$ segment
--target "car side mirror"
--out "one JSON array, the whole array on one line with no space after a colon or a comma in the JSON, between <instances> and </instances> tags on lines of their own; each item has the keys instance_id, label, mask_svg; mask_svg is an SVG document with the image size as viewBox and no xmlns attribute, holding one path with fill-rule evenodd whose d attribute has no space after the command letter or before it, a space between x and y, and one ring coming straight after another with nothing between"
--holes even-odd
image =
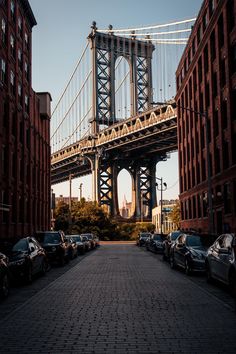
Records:
<instances>
[{"instance_id":1,"label":"car side mirror","mask_svg":"<svg viewBox=\"0 0 236 354\"><path fill-rule=\"evenodd\" d=\"M181 248L185 245L183 243L179 243L178 246L178 247L182 247Z\"/></svg>"},{"instance_id":2,"label":"car side mirror","mask_svg":"<svg viewBox=\"0 0 236 354\"><path fill-rule=\"evenodd\" d=\"M32 246L31 248L30 246L30 253L34 252L35 250L36 249Z\"/></svg>"}]
</instances>

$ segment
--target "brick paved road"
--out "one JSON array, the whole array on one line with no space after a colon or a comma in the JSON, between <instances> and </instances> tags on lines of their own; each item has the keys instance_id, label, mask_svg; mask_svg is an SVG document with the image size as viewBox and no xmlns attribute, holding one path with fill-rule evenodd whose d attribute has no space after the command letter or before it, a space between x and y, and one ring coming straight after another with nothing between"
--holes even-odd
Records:
<instances>
[{"instance_id":1,"label":"brick paved road","mask_svg":"<svg viewBox=\"0 0 236 354\"><path fill-rule=\"evenodd\" d=\"M234 312L222 302L202 289L196 284L179 272L171 271L165 264L155 257L133 245L105 245L81 261L49 285L40 291L0 321L0 353L54 354L81 353L193 353L201 354L215 353L236 353L236 317Z\"/></svg>"}]
</instances>

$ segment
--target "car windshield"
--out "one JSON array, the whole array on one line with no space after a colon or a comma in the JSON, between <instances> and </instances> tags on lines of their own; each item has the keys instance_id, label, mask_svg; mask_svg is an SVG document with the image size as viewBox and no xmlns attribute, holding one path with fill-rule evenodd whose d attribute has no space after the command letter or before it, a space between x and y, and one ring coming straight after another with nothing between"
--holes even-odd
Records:
<instances>
[{"instance_id":1,"label":"car windshield","mask_svg":"<svg viewBox=\"0 0 236 354\"><path fill-rule=\"evenodd\" d=\"M24 239L19 240L13 247L12 250L13 252L26 251L28 250L28 244L26 240Z\"/></svg>"},{"instance_id":2,"label":"car windshield","mask_svg":"<svg viewBox=\"0 0 236 354\"><path fill-rule=\"evenodd\" d=\"M46 243L59 243L61 240L61 238L59 234L57 233L43 233L45 234L40 234L40 238L39 238L41 242Z\"/></svg>"},{"instance_id":3,"label":"car windshield","mask_svg":"<svg viewBox=\"0 0 236 354\"><path fill-rule=\"evenodd\" d=\"M172 232L171 235L171 240L174 241L175 241L180 234L182 232L178 231L175 231L177 232Z\"/></svg>"},{"instance_id":4,"label":"car windshield","mask_svg":"<svg viewBox=\"0 0 236 354\"><path fill-rule=\"evenodd\" d=\"M147 238L151 235L148 233L144 233L139 236L142 238Z\"/></svg>"},{"instance_id":5,"label":"car windshield","mask_svg":"<svg viewBox=\"0 0 236 354\"><path fill-rule=\"evenodd\" d=\"M79 236L72 236L72 239L76 242L81 242L81 237Z\"/></svg>"},{"instance_id":6,"label":"car windshield","mask_svg":"<svg viewBox=\"0 0 236 354\"><path fill-rule=\"evenodd\" d=\"M162 241L163 239L162 235L158 234L154 234L153 239L154 240Z\"/></svg>"},{"instance_id":7,"label":"car windshield","mask_svg":"<svg viewBox=\"0 0 236 354\"><path fill-rule=\"evenodd\" d=\"M214 241L214 237L210 235L204 234L200 234L202 235L188 235L186 239L186 245L192 247L207 247L207 248L211 246Z\"/></svg>"}]
</instances>

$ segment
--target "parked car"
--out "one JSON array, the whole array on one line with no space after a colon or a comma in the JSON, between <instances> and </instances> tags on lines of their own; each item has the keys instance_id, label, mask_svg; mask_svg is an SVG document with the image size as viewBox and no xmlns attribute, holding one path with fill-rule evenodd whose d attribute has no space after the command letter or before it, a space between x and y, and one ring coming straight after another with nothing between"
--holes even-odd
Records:
<instances>
[{"instance_id":1,"label":"parked car","mask_svg":"<svg viewBox=\"0 0 236 354\"><path fill-rule=\"evenodd\" d=\"M84 243L85 247L85 251L89 251L91 248L91 243L87 236L84 234L82 234L80 235L83 243Z\"/></svg>"},{"instance_id":2,"label":"parked car","mask_svg":"<svg viewBox=\"0 0 236 354\"><path fill-rule=\"evenodd\" d=\"M152 234L149 232L140 232L136 243L139 247L143 247L141 246L145 245L146 241L149 237L151 237Z\"/></svg>"},{"instance_id":3,"label":"parked car","mask_svg":"<svg viewBox=\"0 0 236 354\"><path fill-rule=\"evenodd\" d=\"M85 242L87 241L83 241L81 236L79 235L71 235L71 237L74 241L76 243L77 249L77 253L80 254L84 254L86 250L86 247ZM87 238L86 239L88 242Z\"/></svg>"},{"instance_id":4,"label":"parked car","mask_svg":"<svg viewBox=\"0 0 236 354\"><path fill-rule=\"evenodd\" d=\"M90 249L94 249L96 244L94 239L94 235L91 233L84 233L80 235L83 236L81 237L86 236L88 240L90 243Z\"/></svg>"},{"instance_id":5,"label":"parked car","mask_svg":"<svg viewBox=\"0 0 236 354\"><path fill-rule=\"evenodd\" d=\"M189 275L194 271L206 271L205 265L205 261L208 249L213 242L213 239L211 235L204 234L190 233L183 233L178 236L175 242L171 247L170 252L170 264L171 268L178 266L184 269L186 274Z\"/></svg>"},{"instance_id":6,"label":"parked car","mask_svg":"<svg viewBox=\"0 0 236 354\"><path fill-rule=\"evenodd\" d=\"M63 265L70 260L70 253L69 255L70 246L68 242L66 241L65 236L63 231L39 231L41 232L36 232L35 236L41 245L45 250L48 257L50 263L54 263L55 262L61 265Z\"/></svg>"},{"instance_id":7,"label":"parked car","mask_svg":"<svg viewBox=\"0 0 236 354\"><path fill-rule=\"evenodd\" d=\"M66 235L65 238L66 242L68 242L69 246L69 257L71 260L77 257L78 255L77 245L75 241L70 235Z\"/></svg>"},{"instance_id":8,"label":"parked car","mask_svg":"<svg viewBox=\"0 0 236 354\"><path fill-rule=\"evenodd\" d=\"M170 249L173 244L177 238L182 232L183 231L177 230L169 233L163 243L163 259L165 260L169 260L170 253Z\"/></svg>"},{"instance_id":9,"label":"parked car","mask_svg":"<svg viewBox=\"0 0 236 354\"><path fill-rule=\"evenodd\" d=\"M167 236L163 234L153 233L146 241L146 248L149 252L150 251L157 253L163 253L164 248L163 243L166 237Z\"/></svg>"},{"instance_id":10,"label":"parked car","mask_svg":"<svg viewBox=\"0 0 236 354\"><path fill-rule=\"evenodd\" d=\"M100 241L98 236L94 235L95 247L101 246L100 245Z\"/></svg>"},{"instance_id":11,"label":"parked car","mask_svg":"<svg viewBox=\"0 0 236 354\"><path fill-rule=\"evenodd\" d=\"M9 268L14 280L19 281L23 280L28 283L31 283L34 275L38 273L44 274L47 270L48 266L47 259L45 251L37 241L34 237L26 237L21 239L13 245L13 247L8 251L7 255L9 259Z\"/></svg>"},{"instance_id":12,"label":"parked car","mask_svg":"<svg viewBox=\"0 0 236 354\"><path fill-rule=\"evenodd\" d=\"M2 253L0 253L0 299L5 298L9 295L10 287L10 272L8 266L9 261L7 256Z\"/></svg>"},{"instance_id":13,"label":"parked car","mask_svg":"<svg viewBox=\"0 0 236 354\"><path fill-rule=\"evenodd\" d=\"M230 289L236 297L236 235L228 233L229 234L223 234L218 237L208 250L206 260L206 269L207 277L208 281L215 279L229 286Z\"/></svg>"}]
</instances>

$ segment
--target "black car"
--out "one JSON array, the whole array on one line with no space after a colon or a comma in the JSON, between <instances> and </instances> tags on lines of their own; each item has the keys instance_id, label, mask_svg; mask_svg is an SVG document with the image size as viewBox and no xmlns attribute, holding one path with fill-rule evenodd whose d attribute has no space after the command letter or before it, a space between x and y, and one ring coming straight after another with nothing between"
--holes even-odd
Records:
<instances>
[{"instance_id":1,"label":"black car","mask_svg":"<svg viewBox=\"0 0 236 354\"><path fill-rule=\"evenodd\" d=\"M8 253L7 255L9 259L9 268L14 280L19 281L23 280L28 283L32 283L32 279L35 274L40 273L44 274L47 270L48 265L47 264L47 258L44 250L34 237L25 237L16 242Z\"/></svg>"},{"instance_id":2,"label":"black car","mask_svg":"<svg viewBox=\"0 0 236 354\"><path fill-rule=\"evenodd\" d=\"M86 236L87 238L90 243L90 249L94 249L96 247L96 243L94 237L95 236L91 233L85 233L81 234L81 236L82 237Z\"/></svg>"},{"instance_id":3,"label":"black car","mask_svg":"<svg viewBox=\"0 0 236 354\"><path fill-rule=\"evenodd\" d=\"M85 234L81 234L80 236L83 243L85 247L85 251L90 251L91 249L91 243L87 236Z\"/></svg>"},{"instance_id":4,"label":"black car","mask_svg":"<svg viewBox=\"0 0 236 354\"><path fill-rule=\"evenodd\" d=\"M10 287L10 274L8 266L8 257L1 253L0 254L0 298L5 298L8 296Z\"/></svg>"},{"instance_id":5,"label":"black car","mask_svg":"<svg viewBox=\"0 0 236 354\"><path fill-rule=\"evenodd\" d=\"M67 235L65 237L66 242L68 242L69 246L69 257L71 260L77 257L78 255L77 245L75 241L72 237L73 236Z\"/></svg>"},{"instance_id":6,"label":"black car","mask_svg":"<svg viewBox=\"0 0 236 354\"><path fill-rule=\"evenodd\" d=\"M79 254L84 254L86 250L86 246L85 241L83 241L81 236L79 235L72 235L70 236L76 244L77 248L78 255Z\"/></svg>"},{"instance_id":7,"label":"black car","mask_svg":"<svg viewBox=\"0 0 236 354\"><path fill-rule=\"evenodd\" d=\"M215 279L229 286L230 289L236 298L236 235L234 234L227 233L219 236L215 242L211 246L208 250L206 260L206 264L207 280L210 281L213 279Z\"/></svg>"},{"instance_id":8,"label":"black car","mask_svg":"<svg viewBox=\"0 0 236 354\"><path fill-rule=\"evenodd\" d=\"M165 260L169 260L170 253L170 249L173 244L177 238L182 232L183 231L177 230L169 233L163 242L163 259Z\"/></svg>"},{"instance_id":9,"label":"black car","mask_svg":"<svg viewBox=\"0 0 236 354\"><path fill-rule=\"evenodd\" d=\"M39 231L41 232L36 232L35 236L36 238L44 249L45 249L48 259L50 263L55 263L55 262L61 265L63 265L70 260L70 253L69 255L70 246L68 242L66 241L65 236L63 231Z\"/></svg>"},{"instance_id":10,"label":"black car","mask_svg":"<svg viewBox=\"0 0 236 354\"><path fill-rule=\"evenodd\" d=\"M171 268L178 266L184 269L186 274L189 275L194 271L206 271L205 265L205 261L208 249L213 242L213 239L211 235L203 234L199 234L195 233L191 234L185 233L181 233L178 237L175 242L171 247L170 252L170 264Z\"/></svg>"},{"instance_id":11,"label":"black car","mask_svg":"<svg viewBox=\"0 0 236 354\"><path fill-rule=\"evenodd\" d=\"M164 248L163 243L166 237L166 235L157 233L155 233L149 237L146 241L146 248L149 252L150 251L157 253L163 253Z\"/></svg>"},{"instance_id":12,"label":"black car","mask_svg":"<svg viewBox=\"0 0 236 354\"><path fill-rule=\"evenodd\" d=\"M136 243L138 243L136 244L140 247L144 246L148 238L150 238L152 234L149 232L140 232Z\"/></svg>"}]
</instances>

